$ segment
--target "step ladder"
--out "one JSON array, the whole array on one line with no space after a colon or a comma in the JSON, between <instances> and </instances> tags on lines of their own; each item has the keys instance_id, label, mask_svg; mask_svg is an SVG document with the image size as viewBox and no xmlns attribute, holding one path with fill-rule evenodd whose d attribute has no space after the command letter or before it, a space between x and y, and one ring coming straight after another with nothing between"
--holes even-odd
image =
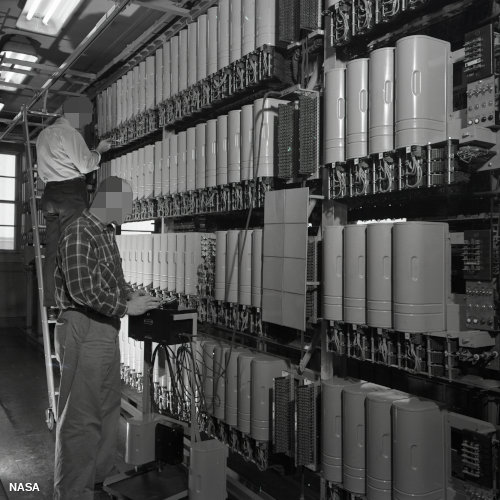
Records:
<instances>
[{"instance_id":1,"label":"step ladder","mask_svg":"<svg viewBox=\"0 0 500 500\"><path fill-rule=\"evenodd\" d=\"M27 179L33 235L33 242L35 253L35 261L38 289L39 306L42 329L44 354L46 373L49 405L46 411L46 424L50 431L54 428L56 421L57 398L59 393L55 390L54 379L54 361L56 357L52 351L49 324L57 321L48 319L47 309L44 305L44 287L42 265L43 267L43 257L41 248L40 231L41 226L38 222L37 213L37 198L41 198L37 195L35 188L33 160L30 142L30 137L28 123L28 113L34 115L39 116L54 117L59 116L52 113L46 113L29 111L23 106L22 115L23 128L26 147Z\"/></svg>"}]
</instances>

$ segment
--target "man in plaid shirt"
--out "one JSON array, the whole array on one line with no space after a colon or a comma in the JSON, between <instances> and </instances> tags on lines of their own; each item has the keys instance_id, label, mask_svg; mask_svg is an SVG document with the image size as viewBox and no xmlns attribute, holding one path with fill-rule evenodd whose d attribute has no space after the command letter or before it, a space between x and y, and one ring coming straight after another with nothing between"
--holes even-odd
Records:
<instances>
[{"instance_id":1,"label":"man in plaid shirt","mask_svg":"<svg viewBox=\"0 0 500 500\"><path fill-rule=\"evenodd\" d=\"M63 230L59 243L55 276L57 305L61 310L55 330L55 351L61 366L61 373L56 440L54 491L54 500L92 500L94 496L94 485L103 481L114 469L120 411L121 388L120 383L120 358L118 338L120 320L125 314L139 315L159 306L159 299L138 291L134 292L124 279L119 252L111 223L121 225L132 210L132 191L130 185L117 177L109 177L101 184L90 208Z\"/></svg>"}]
</instances>

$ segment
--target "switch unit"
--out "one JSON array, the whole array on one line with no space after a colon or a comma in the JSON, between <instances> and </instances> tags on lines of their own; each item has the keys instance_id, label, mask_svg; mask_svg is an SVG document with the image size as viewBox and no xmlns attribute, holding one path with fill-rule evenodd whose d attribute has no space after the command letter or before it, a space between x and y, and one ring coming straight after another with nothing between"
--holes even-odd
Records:
<instances>
[{"instance_id":1,"label":"switch unit","mask_svg":"<svg viewBox=\"0 0 500 500\"><path fill-rule=\"evenodd\" d=\"M467 126L478 125L485 127L495 126L498 122L498 109L496 97L496 89L495 76L490 76L484 79L475 82L467 84Z\"/></svg>"},{"instance_id":2,"label":"switch unit","mask_svg":"<svg viewBox=\"0 0 500 500\"><path fill-rule=\"evenodd\" d=\"M496 290L493 282L470 281L466 281L466 323L468 328L484 330L496 330L498 326L496 315Z\"/></svg>"},{"instance_id":3,"label":"switch unit","mask_svg":"<svg viewBox=\"0 0 500 500\"><path fill-rule=\"evenodd\" d=\"M489 24L473 31L466 33L464 46L465 52L465 73L468 84L478 80L486 78L494 74L495 70L493 52L493 26Z\"/></svg>"}]
</instances>

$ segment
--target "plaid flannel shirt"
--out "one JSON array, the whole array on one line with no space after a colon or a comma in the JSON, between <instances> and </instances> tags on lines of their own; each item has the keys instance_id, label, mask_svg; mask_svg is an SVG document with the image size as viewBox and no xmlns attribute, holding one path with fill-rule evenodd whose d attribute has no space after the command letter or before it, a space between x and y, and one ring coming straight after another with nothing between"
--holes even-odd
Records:
<instances>
[{"instance_id":1,"label":"plaid flannel shirt","mask_svg":"<svg viewBox=\"0 0 500 500\"><path fill-rule=\"evenodd\" d=\"M57 306L62 310L70 308L86 307L96 312L109 317L123 317L126 312L126 305L127 297L132 293L132 289L124 280L120 255L116 242L113 227L104 224L86 209L81 216L66 227L61 236L59 242L55 275L55 296Z\"/></svg>"}]
</instances>

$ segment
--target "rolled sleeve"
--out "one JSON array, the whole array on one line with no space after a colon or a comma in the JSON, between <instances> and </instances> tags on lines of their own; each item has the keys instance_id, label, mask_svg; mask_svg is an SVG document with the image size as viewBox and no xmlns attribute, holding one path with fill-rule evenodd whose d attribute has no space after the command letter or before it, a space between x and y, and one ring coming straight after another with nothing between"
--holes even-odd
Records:
<instances>
[{"instance_id":1,"label":"rolled sleeve","mask_svg":"<svg viewBox=\"0 0 500 500\"><path fill-rule=\"evenodd\" d=\"M134 289L127 283L126 282L122 276L121 280L119 280L119 284L122 296L126 299L127 299L131 296L134 291Z\"/></svg>"}]
</instances>

